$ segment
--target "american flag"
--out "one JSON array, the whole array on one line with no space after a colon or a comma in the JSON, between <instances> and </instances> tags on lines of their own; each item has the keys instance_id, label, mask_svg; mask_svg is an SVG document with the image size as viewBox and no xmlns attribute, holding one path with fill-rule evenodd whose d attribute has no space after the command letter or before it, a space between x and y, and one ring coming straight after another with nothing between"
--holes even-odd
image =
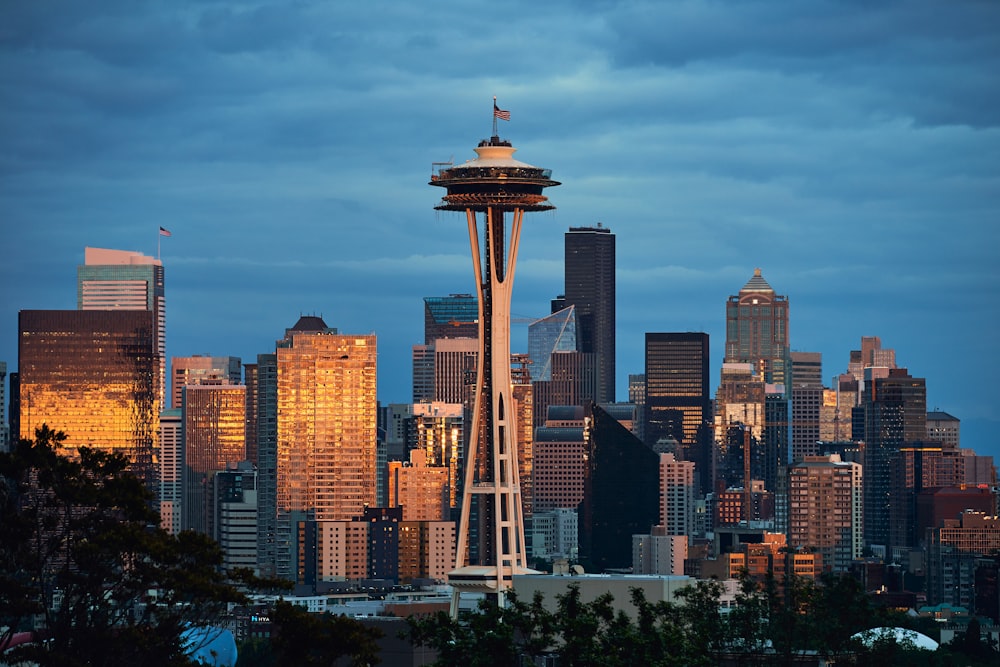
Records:
<instances>
[{"instance_id":1,"label":"american flag","mask_svg":"<svg viewBox=\"0 0 1000 667\"><path fill-rule=\"evenodd\" d=\"M511 115L510 111L501 109L497 106L494 100L494 117L506 121L510 121Z\"/></svg>"},{"instance_id":2,"label":"american flag","mask_svg":"<svg viewBox=\"0 0 1000 667\"><path fill-rule=\"evenodd\" d=\"M159 229L159 235L167 237L171 237L171 232L164 228L164 227L160 226Z\"/></svg>"}]
</instances>

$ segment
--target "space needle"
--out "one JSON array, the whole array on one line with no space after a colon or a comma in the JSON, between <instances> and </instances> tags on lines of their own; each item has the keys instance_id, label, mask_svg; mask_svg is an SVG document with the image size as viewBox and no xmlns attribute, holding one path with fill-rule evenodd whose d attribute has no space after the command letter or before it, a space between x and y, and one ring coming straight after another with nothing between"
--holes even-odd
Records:
<instances>
[{"instance_id":1,"label":"space needle","mask_svg":"<svg viewBox=\"0 0 1000 667\"><path fill-rule=\"evenodd\" d=\"M477 157L459 165L438 165L429 184L447 190L436 210L465 211L477 291L479 351L469 447L465 457L465 474L454 570L447 575L453 590L450 615L457 617L460 595L464 592L496 595L501 607L515 575L533 573L526 564L524 524L519 484L516 415L513 397L510 351L511 296L524 213L555 209L543 193L544 188L560 185L551 178L551 170L539 168L514 159L515 147L498 137L497 120L510 120L510 113L497 107L494 97L493 135L474 148ZM468 564L471 508L475 497L478 515L478 564Z\"/></svg>"}]
</instances>

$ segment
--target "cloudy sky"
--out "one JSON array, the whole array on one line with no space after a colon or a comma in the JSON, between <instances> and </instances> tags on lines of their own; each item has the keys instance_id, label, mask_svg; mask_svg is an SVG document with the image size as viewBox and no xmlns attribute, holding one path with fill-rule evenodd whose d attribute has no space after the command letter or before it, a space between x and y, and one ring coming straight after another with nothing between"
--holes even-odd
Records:
<instances>
[{"instance_id":1,"label":"cloudy sky","mask_svg":"<svg viewBox=\"0 0 1000 667\"><path fill-rule=\"evenodd\" d=\"M712 341L714 380L723 354L725 302L758 268L777 291L790 297L792 349L822 352L827 379L843 371L862 335L878 335L913 375L928 378L928 407L946 410L963 420L963 445L1000 456L994 386L1000 376L1000 219L1000 4L992 1L914 2L751 1L429 2L47 0L0 5L0 358L15 368L18 309L74 309L76 272L86 245L157 253L157 229L171 230L161 248L167 279L168 355L231 354L252 361L303 314L317 314L344 332L379 334L379 398L399 403L410 399L410 347L422 339L422 296L475 291L463 217L434 211L441 190L427 186L432 162L471 159L477 142L491 133L492 96L513 115L500 129L523 161L549 168L563 185L548 192L558 210L529 217L522 240L513 311L520 318L541 317L562 287L563 234L569 226L604 224L618 237L618 396L625 398L627 374L641 372L646 331L708 331ZM526 327L517 326L513 351L526 351Z\"/></svg>"}]
</instances>

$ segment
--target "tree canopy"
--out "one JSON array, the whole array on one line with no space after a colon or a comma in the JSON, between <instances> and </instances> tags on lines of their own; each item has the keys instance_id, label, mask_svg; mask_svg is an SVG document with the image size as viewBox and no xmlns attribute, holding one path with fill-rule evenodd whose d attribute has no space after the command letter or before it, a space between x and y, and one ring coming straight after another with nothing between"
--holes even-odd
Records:
<instances>
[{"instance_id":1,"label":"tree canopy","mask_svg":"<svg viewBox=\"0 0 1000 667\"><path fill-rule=\"evenodd\" d=\"M0 652L9 647L17 633L30 633L30 641L17 646L6 658L29 660L48 665L99 665L140 664L149 667L190 664L182 634L186 629L215 621L230 602L244 602L244 596L226 580L220 569L222 554L217 544L205 535L187 531L174 536L161 529L151 493L129 470L126 457L83 446L70 453L62 448L67 436L44 425L36 430L34 440L21 439L10 453L0 454L0 629Z\"/></svg>"}]
</instances>

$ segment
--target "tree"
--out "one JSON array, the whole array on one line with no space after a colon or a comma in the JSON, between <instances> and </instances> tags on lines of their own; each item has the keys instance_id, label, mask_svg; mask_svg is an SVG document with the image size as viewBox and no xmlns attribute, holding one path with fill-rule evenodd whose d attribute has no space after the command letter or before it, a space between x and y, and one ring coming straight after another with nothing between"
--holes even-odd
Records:
<instances>
[{"instance_id":1,"label":"tree","mask_svg":"<svg viewBox=\"0 0 1000 667\"><path fill-rule=\"evenodd\" d=\"M718 582L700 582L681 591L685 605L662 601L655 604L648 602L640 589L632 589L632 602L637 611L636 620L615 609L612 595L605 594L590 602L582 601L579 585L571 584L565 592L556 596L555 611L547 611L540 593L528 605L509 592L507 607L501 609L493 602L481 601L478 613L466 615L456 621L444 612L424 618L409 618L410 640L414 645L431 647L439 653L436 665L490 666L521 665L523 660L548 655L555 656L562 667L646 665L660 667L714 665L723 645L723 622L718 608L722 589Z\"/></svg>"},{"instance_id":2,"label":"tree","mask_svg":"<svg viewBox=\"0 0 1000 667\"><path fill-rule=\"evenodd\" d=\"M276 665L330 665L343 658L349 658L352 665L363 666L380 663L377 641L382 635L381 631L366 627L355 619L329 613L313 614L298 606L285 601L278 601L271 615L275 630L271 642Z\"/></svg>"},{"instance_id":3,"label":"tree","mask_svg":"<svg viewBox=\"0 0 1000 667\"><path fill-rule=\"evenodd\" d=\"M214 622L229 603L246 601L221 575L222 554L217 544L204 535L185 531L175 537L159 528L159 516L152 508L153 496L128 469L128 461L121 455L80 446L73 457L60 451L66 435L43 426L36 431L34 440L22 439L11 453L0 454L0 624L11 629L0 636L0 651L9 646L14 632L31 631L34 641L17 647L11 658L58 666L137 664L152 667L190 664L183 634L188 628ZM32 628L32 615L41 616L42 624Z\"/></svg>"}]
</instances>

